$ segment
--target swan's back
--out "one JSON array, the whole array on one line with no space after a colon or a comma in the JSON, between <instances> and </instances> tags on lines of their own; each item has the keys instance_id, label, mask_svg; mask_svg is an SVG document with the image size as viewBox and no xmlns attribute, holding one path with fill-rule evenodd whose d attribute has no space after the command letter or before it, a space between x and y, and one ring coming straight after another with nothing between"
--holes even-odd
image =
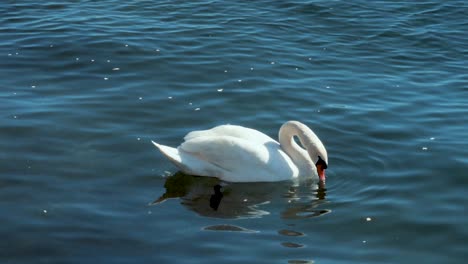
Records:
<instances>
[{"instance_id":1,"label":"swan's back","mask_svg":"<svg viewBox=\"0 0 468 264\"><path fill-rule=\"evenodd\" d=\"M257 143L262 144L269 142L278 142L273 139L265 134L256 130L236 125L221 125L211 129L205 130L192 131L184 137L185 142L198 137L210 137L229 136L246 140Z\"/></svg>"}]
</instances>

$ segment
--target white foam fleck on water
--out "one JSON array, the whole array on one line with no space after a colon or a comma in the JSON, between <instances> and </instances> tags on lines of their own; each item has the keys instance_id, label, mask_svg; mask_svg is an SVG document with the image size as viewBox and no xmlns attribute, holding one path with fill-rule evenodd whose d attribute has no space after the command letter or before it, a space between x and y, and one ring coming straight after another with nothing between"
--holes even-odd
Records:
<instances>
[{"instance_id":1,"label":"white foam fleck on water","mask_svg":"<svg viewBox=\"0 0 468 264\"><path fill-rule=\"evenodd\" d=\"M429 149L426 147L422 147L422 150L427 151Z\"/></svg>"},{"instance_id":2,"label":"white foam fleck on water","mask_svg":"<svg viewBox=\"0 0 468 264\"><path fill-rule=\"evenodd\" d=\"M240 80L239 78L238 82L242 82L241 78Z\"/></svg>"},{"instance_id":3,"label":"white foam fleck on water","mask_svg":"<svg viewBox=\"0 0 468 264\"><path fill-rule=\"evenodd\" d=\"M252 71L255 69L252 67L249 69Z\"/></svg>"},{"instance_id":4,"label":"white foam fleck on water","mask_svg":"<svg viewBox=\"0 0 468 264\"><path fill-rule=\"evenodd\" d=\"M105 80L106 80L110 79L107 77L102 78Z\"/></svg>"},{"instance_id":5,"label":"white foam fleck on water","mask_svg":"<svg viewBox=\"0 0 468 264\"><path fill-rule=\"evenodd\" d=\"M142 139L138 137L137 140L140 141Z\"/></svg>"},{"instance_id":6,"label":"white foam fleck on water","mask_svg":"<svg viewBox=\"0 0 468 264\"><path fill-rule=\"evenodd\" d=\"M117 67L112 69L114 71L119 71L121 69Z\"/></svg>"},{"instance_id":7,"label":"white foam fleck on water","mask_svg":"<svg viewBox=\"0 0 468 264\"><path fill-rule=\"evenodd\" d=\"M269 64L274 65L276 63L273 61Z\"/></svg>"},{"instance_id":8,"label":"white foam fleck on water","mask_svg":"<svg viewBox=\"0 0 468 264\"><path fill-rule=\"evenodd\" d=\"M47 210L44 209L43 212L45 214L47 214Z\"/></svg>"},{"instance_id":9,"label":"white foam fleck on water","mask_svg":"<svg viewBox=\"0 0 468 264\"><path fill-rule=\"evenodd\" d=\"M192 102L189 102L189 105L192 105Z\"/></svg>"},{"instance_id":10,"label":"white foam fleck on water","mask_svg":"<svg viewBox=\"0 0 468 264\"><path fill-rule=\"evenodd\" d=\"M169 96L168 99L173 99L173 97L171 96Z\"/></svg>"},{"instance_id":11,"label":"white foam fleck on water","mask_svg":"<svg viewBox=\"0 0 468 264\"><path fill-rule=\"evenodd\" d=\"M92 59L91 58L91 62L94 62L96 60Z\"/></svg>"},{"instance_id":12,"label":"white foam fleck on water","mask_svg":"<svg viewBox=\"0 0 468 264\"><path fill-rule=\"evenodd\" d=\"M142 100L143 98L144 97L139 97L139 100Z\"/></svg>"},{"instance_id":13,"label":"white foam fleck on water","mask_svg":"<svg viewBox=\"0 0 468 264\"><path fill-rule=\"evenodd\" d=\"M224 90L222 89L217 89L218 92L222 92Z\"/></svg>"},{"instance_id":14,"label":"white foam fleck on water","mask_svg":"<svg viewBox=\"0 0 468 264\"><path fill-rule=\"evenodd\" d=\"M34 85L32 85L31 88L33 88L33 89L37 87Z\"/></svg>"},{"instance_id":15,"label":"white foam fleck on water","mask_svg":"<svg viewBox=\"0 0 468 264\"><path fill-rule=\"evenodd\" d=\"M430 140L435 140L435 138L433 137L431 137Z\"/></svg>"},{"instance_id":16,"label":"white foam fleck on water","mask_svg":"<svg viewBox=\"0 0 468 264\"><path fill-rule=\"evenodd\" d=\"M198 111L200 110L200 108L196 108L193 110Z\"/></svg>"},{"instance_id":17,"label":"white foam fleck on water","mask_svg":"<svg viewBox=\"0 0 468 264\"><path fill-rule=\"evenodd\" d=\"M75 60L78 61L81 59L78 57L76 57Z\"/></svg>"},{"instance_id":18,"label":"white foam fleck on water","mask_svg":"<svg viewBox=\"0 0 468 264\"><path fill-rule=\"evenodd\" d=\"M371 217L367 217L366 220L367 222L372 221L372 218Z\"/></svg>"},{"instance_id":19,"label":"white foam fleck on water","mask_svg":"<svg viewBox=\"0 0 468 264\"><path fill-rule=\"evenodd\" d=\"M107 60L107 63L110 63L111 61L112 60Z\"/></svg>"}]
</instances>

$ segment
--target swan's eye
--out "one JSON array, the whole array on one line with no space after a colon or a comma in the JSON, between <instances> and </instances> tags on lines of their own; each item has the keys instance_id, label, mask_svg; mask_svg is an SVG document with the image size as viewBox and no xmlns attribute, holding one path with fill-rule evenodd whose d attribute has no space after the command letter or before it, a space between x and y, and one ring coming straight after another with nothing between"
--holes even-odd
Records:
<instances>
[{"instance_id":1,"label":"swan's eye","mask_svg":"<svg viewBox=\"0 0 468 264\"><path fill-rule=\"evenodd\" d=\"M318 157L318 161L316 162L316 166L318 165L322 165L323 169L327 169L327 165L325 161L319 156Z\"/></svg>"}]
</instances>

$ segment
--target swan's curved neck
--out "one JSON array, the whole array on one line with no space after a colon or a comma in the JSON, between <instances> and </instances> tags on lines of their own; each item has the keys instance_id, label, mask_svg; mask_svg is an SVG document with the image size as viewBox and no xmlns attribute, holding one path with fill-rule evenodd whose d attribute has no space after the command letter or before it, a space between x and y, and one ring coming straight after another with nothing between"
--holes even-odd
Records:
<instances>
[{"instance_id":1,"label":"swan's curved neck","mask_svg":"<svg viewBox=\"0 0 468 264\"><path fill-rule=\"evenodd\" d=\"M314 141L317 137L308 127L301 123L296 121L289 121L282 125L279 132L279 142L282 148L290 157L299 170L299 174L308 175L314 174L315 168L315 164L311 157L316 154L314 150ZM296 143L293 136L297 136L303 148Z\"/></svg>"}]
</instances>

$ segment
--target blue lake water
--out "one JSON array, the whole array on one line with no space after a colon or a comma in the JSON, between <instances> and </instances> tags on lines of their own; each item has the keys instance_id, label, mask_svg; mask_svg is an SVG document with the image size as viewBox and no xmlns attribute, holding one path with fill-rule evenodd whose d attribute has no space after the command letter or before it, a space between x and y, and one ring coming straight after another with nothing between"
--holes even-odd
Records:
<instances>
[{"instance_id":1,"label":"blue lake water","mask_svg":"<svg viewBox=\"0 0 468 264\"><path fill-rule=\"evenodd\" d=\"M421 2L359 1L62 1L44 2L22 0L0 2L0 210L2 217L0 248L0 263L463 263L467 258L468 224L468 70L468 8L465 1L425 1ZM289 182L225 185L223 198L217 211L210 208L210 198L217 180L176 174L177 169L152 146L150 140L173 146L177 146L188 132L228 123L252 127L276 138L280 125L288 120L299 120L313 129L323 141L329 153L326 187L305 181L298 185Z\"/></svg>"}]
</instances>

